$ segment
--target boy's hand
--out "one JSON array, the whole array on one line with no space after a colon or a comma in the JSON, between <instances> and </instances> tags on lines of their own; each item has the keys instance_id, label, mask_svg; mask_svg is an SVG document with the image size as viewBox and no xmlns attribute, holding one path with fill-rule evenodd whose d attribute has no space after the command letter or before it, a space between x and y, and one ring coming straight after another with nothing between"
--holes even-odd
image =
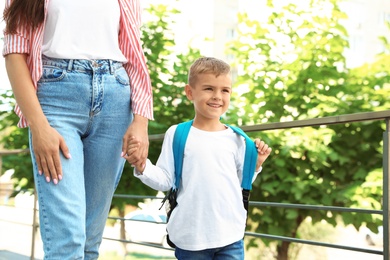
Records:
<instances>
[{"instance_id":1,"label":"boy's hand","mask_svg":"<svg viewBox=\"0 0 390 260\"><path fill-rule=\"evenodd\" d=\"M127 149L127 153L123 156L129 163L131 163L128 159L130 155L137 151L139 148L140 150L141 145L139 141L137 141L135 137L131 137L128 143ZM138 163L138 161L136 164L132 164L132 167L136 167L137 171L140 173L142 173L145 167L145 163L143 162Z\"/></svg>"},{"instance_id":2,"label":"boy's hand","mask_svg":"<svg viewBox=\"0 0 390 260\"><path fill-rule=\"evenodd\" d=\"M272 151L272 147L271 149L264 141L262 141L258 138L256 138L255 141L254 141L258 151L257 163L256 164L256 171L258 171L260 167L268 157Z\"/></svg>"}]
</instances>

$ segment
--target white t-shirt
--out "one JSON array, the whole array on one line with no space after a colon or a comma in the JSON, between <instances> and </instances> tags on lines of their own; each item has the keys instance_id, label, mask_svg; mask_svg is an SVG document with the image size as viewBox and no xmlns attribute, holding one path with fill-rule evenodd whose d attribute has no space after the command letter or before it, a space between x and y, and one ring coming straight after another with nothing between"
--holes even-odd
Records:
<instances>
[{"instance_id":1,"label":"white t-shirt","mask_svg":"<svg viewBox=\"0 0 390 260\"><path fill-rule=\"evenodd\" d=\"M243 205L241 184L243 163L245 152L245 140L230 129L214 132L202 131L192 126L188 136L185 148L182 175L177 199L178 205L172 213L167 228L171 241L181 249L190 250L201 250L226 246L243 238L245 230L246 218L246 211ZM148 160L144 171L142 175L135 171L134 175L147 185L157 190L165 191L170 189L175 180L174 173L174 163L172 147L173 137L176 125L169 128L164 139L161 154L155 166ZM256 177L258 172L254 174L253 181Z\"/></svg>"},{"instance_id":2,"label":"white t-shirt","mask_svg":"<svg viewBox=\"0 0 390 260\"><path fill-rule=\"evenodd\" d=\"M77 0L50 0L48 6L48 14L44 30L44 34L42 51L43 55L54 58L69 59L109 59L122 62L128 62L119 47L118 38L120 15L120 9L118 1L104 0L85 0L81 1Z\"/></svg>"}]
</instances>

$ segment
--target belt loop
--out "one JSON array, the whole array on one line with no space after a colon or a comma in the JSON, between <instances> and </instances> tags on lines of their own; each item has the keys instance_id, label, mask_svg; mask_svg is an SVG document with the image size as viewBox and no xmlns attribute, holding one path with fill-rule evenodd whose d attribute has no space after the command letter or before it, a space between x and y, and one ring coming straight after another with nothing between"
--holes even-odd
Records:
<instances>
[{"instance_id":1,"label":"belt loop","mask_svg":"<svg viewBox=\"0 0 390 260\"><path fill-rule=\"evenodd\" d=\"M110 58L109 62L110 72L112 74L114 74L114 65L112 60Z\"/></svg>"},{"instance_id":2,"label":"belt loop","mask_svg":"<svg viewBox=\"0 0 390 260\"><path fill-rule=\"evenodd\" d=\"M68 72L72 70L73 68L73 64L74 60L72 59L70 59L68 63L68 69L67 67Z\"/></svg>"}]
</instances>

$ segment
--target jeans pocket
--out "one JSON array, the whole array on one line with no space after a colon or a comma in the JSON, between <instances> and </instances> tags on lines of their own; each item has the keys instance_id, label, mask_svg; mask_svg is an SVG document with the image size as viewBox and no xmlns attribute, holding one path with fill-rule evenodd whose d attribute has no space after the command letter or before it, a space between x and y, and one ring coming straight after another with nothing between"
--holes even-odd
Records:
<instances>
[{"instance_id":1,"label":"jeans pocket","mask_svg":"<svg viewBox=\"0 0 390 260\"><path fill-rule=\"evenodd\" d=\"M119 83L125 86L128 86L130 83L129 76L126 71L124 67L119 67L121 68L116 69L114 74L116 79L118 82Z\"/></svg>"},{"instance_id":2,"label":"jeans pocket","mask_svg":"<svg viewBox=\"0 0 390 260\"><path fill-rule=\"evenodd\" d=\"M39 81L37 82L54 82L61 81L66 75L67 71L64 69L53 66L44 66L42 75Z\"/></svg>"}]
</instances>

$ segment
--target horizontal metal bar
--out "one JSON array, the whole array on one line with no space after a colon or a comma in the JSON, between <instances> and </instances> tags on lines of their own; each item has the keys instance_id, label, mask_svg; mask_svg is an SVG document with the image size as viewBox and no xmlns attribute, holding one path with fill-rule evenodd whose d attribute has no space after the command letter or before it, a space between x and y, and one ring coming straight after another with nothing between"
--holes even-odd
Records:
<instances>
[{"instance_id":1,"label":"horizontal metal bar","mask_svg":"<svg viewBox=\"0 0 390 260\"><path fill-rule=\"evenodd\" d=\"M17 154L24 153L28 153L31 151L28 149L15 149L13 150L0 150L0 156L16 155Z\"/></svg>"},{"instance_id":2,"label":"horizontal metal bar","mask_svg":"<svg viewBox=\"0 0 390 260\"><path fill-rule=\"evenodd\" d=\"M9 191L21 193L27 193L33 195L34 191L33 189L14 189L10 188L12 189L6 188L4 189L0 188L0 191Z\"/></svg>"},{"instance_id":3,"label":"horizontal metal bar","mask_svg":"<svg viewBox=\"0 0 390 260\"><path fill-rule=\"evenodd\" d=\"M330 206L314 205L299 204L277 203L267 202L249 201L249 205L254 206L260 206L267 207L265 206L273 207L292 208L297 209L301 209L324 210L334 211L347 212L353 212L369 214L374 214L383 215L383 211L379 210L362 209L356 208L350 208ZM162 197L134 195L115 194L114 197L118 198L135 199L158 199L162 200L164 198Z\"/></svg>"},{"instance_id":4,"label":"horizontal metal bar","mask_svg":"<svg viewBox=\"0 0 390 260\"><path fill-rule=\"evenodd\" d=\"M259 124L251 126L239 126L246 132L251 132L269 130L274 130L291 128L302 127L315 126L337 124L357 122L366 121L372 121L385 119L390 117L390 110L385 110L383 111L369 112L361 113L349 114L337 116L333 116L327 117L293 121ZM19 149L17 150L10 150L0 151L0 155L7 155L16 154L22 152L29 152L29 149ZM149 136L149 141L155 141L162 140L166 134L154 134Z\"/></svg>"},{"instance_id":5,"label":"horizontal metal bar","mask_svg":"<svg viewBox=\"0 0 390 260\"><path fill-rule=\"evenodd\" d=\"M319 242L308 240L299 239L287 237L271 235L261 234L262 233L245 232L245 235L262 238L270 239L275 240L279 240L296 243L306 244L310 244L310 245L327 247L353 251L381 255L383 255L383 251L369 249L367 248L360 248L347 246L336 244L327 243Z\"/></svg>"},{"instance_id":6,"label":"horizontal metal bar","mask_svg":"<svg viewBox=\"0 0 390 260\"><path fill-rule=\"evenodd\" d=\"M166 134L155 134L153 135L149 135L149 139L150 141L154 141L163 140L163 139L165 135Z\"/></svg>"},{"instance_id":7,"label":"horizontal metal bar","mask_svg":"<svg viewBox=\"0 0 390 260\"><path fill-rule=\"evenodd\" d=\"M0 219L0 222L4 222L12 224L15 224L23 226L33 226L33 224L31 223L26 223L14 221L4 219Z\"/></svg>"},{"instance_id":8,"label":"horizontal metal bar","mask_svg":"<svg viewBox=\"0 0 390 260\"><path fill-rule=\"evenodd\" d=\"M21 206L10 205L4 204L0 204L0 207L15 209L26 210L30 211L34 211L34 208L33 207Z\"/></svg>"},{"instance_id":9,"label":"horizontal metal bar","mask_svg":"<svg viewBox=\"0 0 390 260\"><path fill-rule=\"evenodd\" d=\"M17 191L11 188L7 188L5 189L0 189L0 192L5 193L10 193L11 191L11 193L15 191Z\"/></svg>"},{"instance_id":10,"label":"horizontal metal bar","mask_svg":"<svg viewBox=\"0 0 390 260\"><path fill-rule=\"evenodd\" d=\"M151 196L139 195L130 195L118 194L114 194L114 198L118 198L133 199L165 199L162 197Z\"/></svg>"},{"instance_id":11,"label":"horizontal metal bar","mask_svg":"<svg viewBox=\"0 0 390 260\"><path fill-rule=\"evenodd\" d=\"M300 204L275 203L269 202L265 202L249 201L249 205L254 206L259 206L278 207L287 208L302 209L323 210L335 211L348 212L353 212L369 214L376 214L383 215L383 211L379 210L362 209L356 208L337 207L333 206L312 205Z\"/></svg>"},{"instance_id":12,"label":"horizontal metal bar","mask_svg":"<svg viewBox=\"0 0 390 260\"><path fill-rule=\"evenodd\" d=\"M316 205L296 204L279 203L265 202L251 201L250 200L249 205L254 206L265 206L276 207L289 208L302 209L325 210L333 211L350 212L356 212L370 214L377 214L382 215L384 211L378 210L363 209L355 208L349 208L329 206ZM120 198L135 199L163 199L163 197L148 196L132 195L115 194L114 197Z\"/></svg>"},{"instance_id":13,"label":"horizontal metal bar","mask_svg":"<svg viewBox=\"0 0 390 260\"><path fill-rule=\"evenodd\" d=\"M346 115L334 116L319 118L310 119L285 122L281 122L271 123L249 126L241 126L242 130L249 132L269 130L274 130L291 128L304 127L325 125L338 124L357 122L368 121L382 120L383 119L390 118L390 110L386 110L384 111L349 114Z\"/></svg>"},{"instance_id":14,"label":"horizontal metal bar","mask_svg":"<svg viewBox=\"0 0 390 260\"><path fill-rule=\"evenodd\" d=\"M146 220L130 219L118 217L113 217L109 216L106 218L116 220L130 221L137 222L143 222L157 224L167 224L167 222L159 222L147 220Z\"/></svg>"},{"instance_id":15,"label":"horizontal metal bar","mask_svg":"<svg viewBox=\"0 0 390 260\"><path fill-rule=\"evenodd\" d=\"M173 248L169 248L161 246L154 244L138 242L128 240L120 239L111 238L107 237L103 237L103 239L108 240L119 242L133 244L141 245L144 246L157 248L167 250L173 251L174 250Z\"/></svg>"},{"instance_id":16,"label":"horizontal metal bar","mask_svg":"<svg viewBox=\"0 0 390 260\"><path fill-rule=\"evenodd\" d=\"M319 118L292 121L261 124L254 125L250 126L239 126L246 132L250 132L270 130L286 129L291 128L304 127L325 125L338 124L357 122L368 121L382 120L383 119L390 118L390 110L386 110L382 111L371 112L348 114L344 115ZM149 135L149 140L161 140L164 138L164 134L158 134L154 135Z\"/></svg>"}]
</instances>

